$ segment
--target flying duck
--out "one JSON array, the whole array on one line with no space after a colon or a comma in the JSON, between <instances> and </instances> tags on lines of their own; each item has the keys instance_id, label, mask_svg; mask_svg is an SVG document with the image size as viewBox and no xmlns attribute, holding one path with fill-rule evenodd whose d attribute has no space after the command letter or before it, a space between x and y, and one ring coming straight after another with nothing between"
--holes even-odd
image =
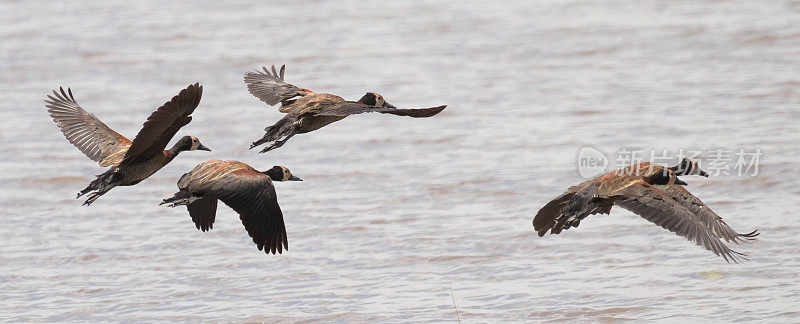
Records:
<instances>
[{"instance_id":1,"label":"flying duck","mask_svg":"<svg viewBox=\"0 0 800 324\"><path fill-rule=\"evenodd\" d=\"M69 142L94 161L99 162L101 167L112 167L100 175L78 194L76 198L91 192L84 204L89 205L114 187L134 185L147 178L167 164L182 151L208 150L195 136L184 136L168 150L163 150L179 129L191 121L191 114L200 103L203 87L196 83L189 86L163 105L150 115L140 131L132 141L113 130L97 118L80 107L74 98L70 88L66 92L60 87L60 93L55 91L45 101L48 112Z\"/></svg>"},{"instance_id":2,"label":"flying duck","mask_svg":"<svg viewBox=\"0 0 800 324\"><path fill-rule=\"evenodd\" d=\"M354 114L369 112L375 112L413 117L429 117L437 114L444 109L446 105L431 108L411 109L399 109L385 101L381 95L369 91L358 102L348 101L336 95L322 93L318 94L312 91L284 82L285 64L278 72L273 64L270 72L266 67L262 67L263 71L249 72L245 74L244 79L250 93L262 101L272 106L281 103L278 111L288 114L273 125L265 128L266 133L262 138L252 143L251 149L265 143L271 143L260 151L260 154L280 147L290 138L295 135L310 132Z\"/></svg>"},{"instance_id":3,"label":"flying duck","mask_svg":"<svg viewBox=\"0 0 800 324\"><path fill-rule=\"evenodd\" d=\"M540 237L549 231L553 234L558 234L563 230L578 226L583 219L592 214L609 214L612 206L617 205L630 211L653 223L689 240L723 258L728 262L733 261L737 263L742 259L746 259L745 254L733 251L721 241L738 243L754 241L758 230L744 234L736 232L705 204L683 187L688 184L676 177L686 175L698 175L708 177L707 173L701 170L695 161L684 159L676 166L667 168L662 166L645 162L607 173L572 187L540 209L533 220L533 226Z\"/></svg>"},{"instance_id":4,"label":"flying duck","mask_svg":"<svg viewBox=\"0 0 800 324\"><path fill-rule=\"evenodd\" d=\"M191 171L183 175L178 182L179 191L172 197L163 200L161 204L166 204L170 207L186 205L196 228L204 232L213 228L217 206L217 200L220 200L237 212L245 228L259 249L271 254L281 253L285 248L288 252L288 242L283 217L272 181L302 181L283 166L276 166L264 172L258 171L247 164L237 161L209 160L198 165Z\"/></svg>"}]
</instances>

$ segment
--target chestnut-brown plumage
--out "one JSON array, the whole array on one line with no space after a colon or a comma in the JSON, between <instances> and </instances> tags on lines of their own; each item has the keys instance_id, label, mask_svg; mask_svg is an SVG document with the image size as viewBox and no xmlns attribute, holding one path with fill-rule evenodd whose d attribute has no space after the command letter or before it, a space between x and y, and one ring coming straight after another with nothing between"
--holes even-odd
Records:
<instances>
[{"instance_id":1,"label":"chestnut-brown plumage","mask_svg":"<svg viewBox=\"0 0 800 324\"><path fill-rule=\"evenodd\" d=\"M161 204L167 204L171 207L186 205L190 215L197 228L205 232L213 227L218 199L237 212L245 228L259 249L271 254L281 253L284 249L288 250L288 241L283 217L272 181L302 181L293 175L286 167L276 166L269 170L261 172L242 162L232 161L211 160L198 165L190 172L183 175L178 182L179 191L173 197L163 200Z\"/></svg>"},{"instance_id":2,"label":"chestnut-brown plumage","mask_svg":"<svg viewBox=\"0 0 800 324\"><path fill-rule=\"evenodd\" d=\"M84 204L88 205L116 186L126 186L133 185L147 178L167 164L182 151L210 150L201 144L197 138L192 136L183 136L170 150L164 150L170 140L180 128L191 121L191 114L199 104L202 94L202 86L196 83L182 91L151 114L133 141L114 131L94 116L81 108L74 98L71 89L65 91L61 87L59 92L54 91L45 102L48 111L69 142L91 159L98 162L102 167L111 166L109 170L100 175L78 194L78 197L91 192Z\"/></svg>"},{"instance_id":3,"label":"chestnut-brown plumage","mask_svg":"<svg viewBox=\"0 0 800 324\"><path fill-rule=\"evenodd\" d=\"M736 232L705 204L684 188L685 183L676 177L684 175L697 175L708 176L696 163L684 158L678 166L668 168L645 162L607 173L572 187L539 210L532 223L540 237L549 231L553 234L558 234L563 230L578 226L583 219L592 214L609 214L612 206L616 205L631 211L647 220L689 240L722 257L727 261L738 262L746 256L731 249L721 241L739 243L752 241L758 235L757 231L744 234Z\"/></svg>"},{"instance_id":4,"label":"chestnut-brown plumage","mask_svg":"<svg viewBox=\"0 0 800 324\"><path fill-rule=\"evenodd\" d=\"M294 135L310 132L342 119L350 115L368 112L375 112L413 117L429 117L437 114L445 109L446 105L431 108L411 109L399 109L385 101L381 95L370 92L366 94L357 102L347 101L336 95L322 93L318 94L310 90L297 87L284 81L285 66L281 67L279 72L273 65L270 72L265 66L262 71L249 72L245 74L244 79L250 93L271 106L280 103L279 111L288 114L275 124L266 128L266 133L263 137L252 144L251 148L264 144L270 143L259 152L263 153L281 146Z\"/></svg>"}]
</instances>

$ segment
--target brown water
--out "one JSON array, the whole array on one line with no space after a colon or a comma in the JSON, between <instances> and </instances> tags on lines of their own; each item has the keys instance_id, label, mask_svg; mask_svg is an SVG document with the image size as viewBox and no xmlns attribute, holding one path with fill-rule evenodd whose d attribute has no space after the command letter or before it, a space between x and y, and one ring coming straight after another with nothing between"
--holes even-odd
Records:
<instances>
[{"instance_id":1,"label":"brown water","mask_svg":"<svg viewBox=\"0 0 800 324\"><path fill-rule=\"evenodd\" d=\"M453 298L463 322L538 321L800 321L800 240L797 226L800 114L800 3L793 1L640 1L444 2L398 1L391 4L287 1L260 5L153 1L131 2L69 2L9 1L0 3L0 185L2 216L0 255L0 319L10 321L132 322L161 320L239 322L456 322ZM581 182L575 156L587 144L610 154L624 148L763 151L758 176L687 177L691 190L741 232L760 228L759 242L736 249L749 254L750 261L736 266L621 209L585 220L580 228L558 236L536 237L530 223L535 211L570 185ZM42 101L51 89L70 85L79 103L121 133L132 138L148 114L188 84L198 81L206 88L193 122L178 133L196 135L214 152L188 152L138 186L116 188L88 208L73 198L101 169L68 144L46 113ZM221 205L213 231L204 234L194 228L185 210L157 206L161 199L175 192L177 178L198 163L213 158L242 160L262 169L284 164L305 182L276 184L289 235L290 252L274 256L257 252L233 211ZM300 86L356 99L366 91L380 91L393 105L407 107L449 104L447 110L432 119L413 119L382 115L357 115L315 132L294 137L285 147L261 156L246 148L282 115L247 94L241 75L263 64L287 64L286 79Z\"/></svg>"}]
</instances>

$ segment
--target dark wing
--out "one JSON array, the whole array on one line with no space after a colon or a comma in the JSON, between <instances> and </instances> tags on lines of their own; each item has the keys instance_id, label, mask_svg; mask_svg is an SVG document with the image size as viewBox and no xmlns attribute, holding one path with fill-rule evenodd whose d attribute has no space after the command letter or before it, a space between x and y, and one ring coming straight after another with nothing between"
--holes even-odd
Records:
<instances>
[{"instance_id":1,"label":"dark wing","mask_svg":"<svg viewBox=\"0 0 800 324\"><path fill-rule=\"evenodd\" d=\"M97 118L80 107L74 98L70 88L66 93L61 87L59 93L53 90L53 95L48 95L49 100L45 100L48 112L67 139L72 144L93 161L99 162L101 166L117 165L125 152L131 144L131 141L111 129Z\"/></svg>"},{"instance_id":2,"label":"dark wing","mask_svg":"<svg viewBox=\"0 0 800 324\"><path fill-rule=\"evenodd\" d=\"M644 218L649 221L689 240L722 257L728 262L732 261L738 263L745 255L730 249L690 210L663 191L643 181L639 181L617 192L616 204Z\"/></svg>"},{"instance_id":3,"label":"dark wing","mask_svg":"<svg viewBox=\"0 0 800 324\"><path fill-rule=\"evenodd\" d=\"M413 108L409 109L387 108L381 108L377 110L377 112L387 114L392 114L402 116L406 116L414 118L429 117L433 116L439 113L444 110L448 106L444 105L439 106L427 108Z\"/></svg>"},{"instance_id":4,"label":"dark wing","mask_svg":"<svg viewBox=\"0 0 800 324\"><path fill-rule=\"evenodd\" d=\"M549 230L553 228L556 220L562 213L562 209L571 201L575 194L575 192L568 191L551 201L539 210L533 220L533 225L537 233L540 237L547 233Z\"/></svg>"},{"instance_id":5,"label":"dark wing","mask_svg":"<svg viewBox=\"0 0 800 324\"><path fill-rule=\"evenodd\" d=\"M693 212L699 219L703 223L718 237L724 239L728 242L733 242L738 243L745 242L749 242L755 239L758 234L756 230L752 232L743 234L735 231L719 216L698 198L693 195L682 185L655 185L655 187L667 194L679 203Z\"/></svg>"},{"instance_id":6,"label":"dark wing","mask_svg":"<svg viewBox=\"0 0 800 324\"><path fill-rule=\"evenodd\" d=\"M549 231L553 234L558 234L563 230L578 226L582 220L590 215L601 213L608 214L613 206L613 201L609 199L597 199L599 184L595 179L592 179L580 184L569 188L566 192L551 201L539 210L534 218L533 223L534 228L540 237Z\"/></svg>"},{"instance_id":7,"label":"dark wing","mask_svg":"<svg viewBox=\"0 0 800 324\"><path fill-rule=\"evenodd\" d=\"M288 250L288 241L282 213L278 203L276 193L269 177L261 173L248 170L237 170L219 178L214 186L214 196L216 196L240 215L240 219L248 233L257 245L259 250L263 250L268 253L281 253L284 249Z\"/></svg>"},{"instance_id":8,"label":"dark wing","mask_svg":"<svg viewBox=\"0 0 800 324\"><path fill-rule=\"evenodd\" d=\"M359 114L369 112L377 112L387 114L392 114L402 116L407 116L416 118L423 117L430 117L437 114L446 108L446 105L428 108L407 109L389 108L371 106L356 102L346 101L348 102L341 102L328 106L323 110L315 113L315 115L328 116L347 116L355 114Z\"/></svg>"},{"instance_id":9,"label":"dark wing","mask_svg":"<svg viewBox=\"0 0 800 324\"><path fill-rule=\"evenodd\" d=\"M276 71L274 64L270 72L265 65L262 67L263 71L249 72L245 74L244 79L250 93L262 101L270 105L275 105L280 102L290 99L296 96L300 96L305 93L302 89L291 84L284 82L285 65L281 66L280 72Z\"/></svg>"},{"instance_id":10,"label":"dark wing","mask_svg":"<svg viewBox=\"0 0 800 324\"><path fill-rule=\"evenodd\" d=\"M134 139L131 146L125 156L123 163L134 163L148 160L162 153L166 146L179 129L187 124L191 121L190 115L199 104L202 94L203 87L196 83L189 86L163 105L150 115L137 135Z\"/></svg>"},{"instance_id":11,"label":"dark wing","mask_svg":"<svg viewBox=\"0 0 800 324\"><path fill-rule=\"evenodd\" d=\"M212 196L205 196L194 201L187 205L187 208L191 217L197 228L204 232L213 228L213 224L215 220L215 216L217 208L217 198Z\"/></svg>"}]
</instances>

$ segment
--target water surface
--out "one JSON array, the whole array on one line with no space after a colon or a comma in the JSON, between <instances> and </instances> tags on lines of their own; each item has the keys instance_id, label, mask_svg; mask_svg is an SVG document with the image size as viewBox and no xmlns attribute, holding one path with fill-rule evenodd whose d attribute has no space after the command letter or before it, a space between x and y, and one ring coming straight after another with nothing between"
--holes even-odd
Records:
<instances>
[{"instance_id":1,"label":"water surface","mask_svg":"<svg viewBox=\"0 0 800 324\"><path fill-rule=\"evenodd\" d=\"M13 322L194 321L239 322L456 322L453 299L464 323L512 321L752 321L797 322L800 317L798 196L800 99L800 14L795 1L654 1L437 2L403 1L390 4L350 2L276 2L260 4L209 2L71 2L9 1L0 3L0 112L0 202L4 216L0 232L0 319ZM738 231L761 230L758 243L736 248L750 255L750 261L736 266L623 210L585 220L580 228L558 236L536 237L530 223L535 211L570 185L581 182L575 157L585 144L611 154L621 149L763 150L758 177L687 178L691 189ZM51 89L70 85L80 105L131 139L150 112L193 81L204 84L204 96L192 122L178 133L198 136L213 152L188 152L138 186L115 188L87 209L73 198L101 169L69 144L46 114L42 100ZM221 206L213 231L196 231L186 211L157 205L174 192L177 178L198 163L212 158L241 160L262 169L284 164L305 182L276 184L289 235L289 253L273 256L258 252L232 210ZM261 156L246 148L282 115L246 93L242 73L265 64L287 64L286 79L299 86L356 100L366 91L377 91L398 107L450 106L440 115L425 120L381 115L357 115L313 133L295 136L285 147Z\"/></svg>"}]
</instances>

